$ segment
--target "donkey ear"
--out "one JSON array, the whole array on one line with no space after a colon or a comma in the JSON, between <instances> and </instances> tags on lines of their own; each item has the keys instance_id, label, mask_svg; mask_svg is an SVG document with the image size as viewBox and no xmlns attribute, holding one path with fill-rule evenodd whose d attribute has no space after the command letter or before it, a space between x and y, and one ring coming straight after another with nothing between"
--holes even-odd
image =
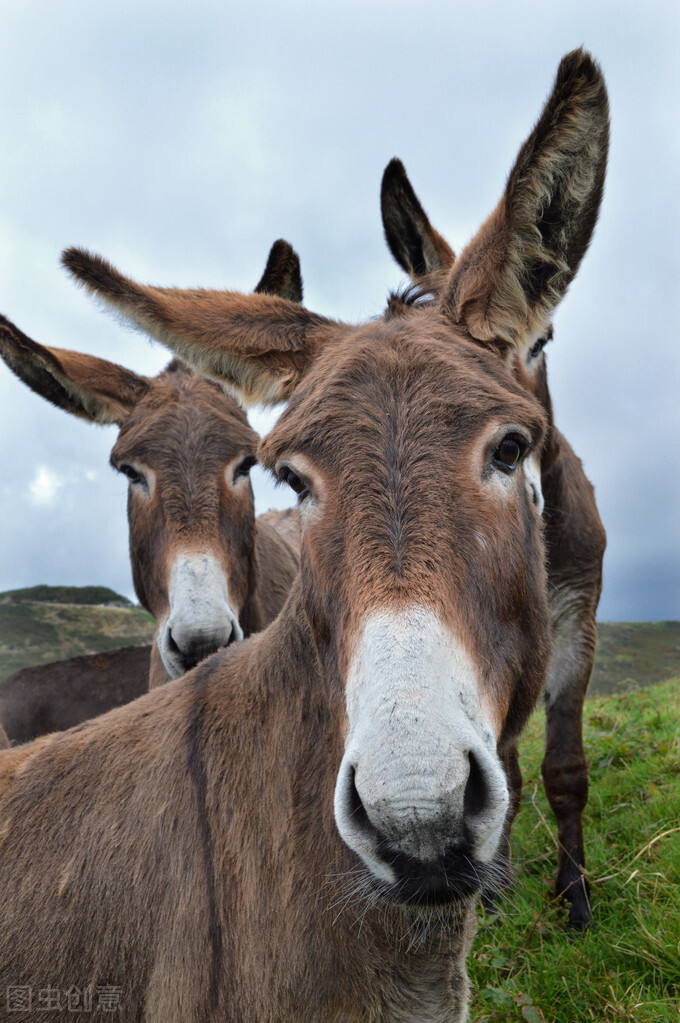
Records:
<instances>
[{"instance_id":1,"label":"donkey ear","mask_svg":"<svg viewBox=\"0 0 680 1023\"><path fill-rule=\"evenodd\" d=\"M264 294L245 295L237 292L169 288L141 285L125 277L102 258L72 247L63 253L62 262L74 278L105 303L115 309L129 322L147 332L201 372L227 386L244 403L273 405L288 399L315 357L319 345L337 325L286 299Z\"/></svg>"},{"instance_id":2,"label":"donkey ear","mask_svg":"<svg viewBox=\"0 0 680 1023\"><path fill-rule=\"evenodd\" d=\"M381 187L381 211L386 242L395 260L413 280L430 273L451 267L455 260L455 254L443 237L433 228L411 185L402 162L395 158L390 161L384 172Z\"/></svg>"},{"instance_id":3,"label":"donkey ear","mask_svg":"<svg viewBox=\"0 0 680 1023\"><path fill-rule=\"evenodd\" d=\"M0 354L11 370L34 391L55 405L70 413L92 422L121 424L148 388L147 380L116 364L82 353L42 346L28 337L4 317L0 315Z\"/></svg>"},{"instance_id":4,"label":"donkey ear","mask_svg":"<svg viewBox=\"0 0 680 1023\"><path fill-rule=\"evenodd\" d=\"M498 207L459 257L451 275L446 303L456 321L465 325L474 337L484 341L504 341L524 345L539 337L575 275L588 246L597 219L605 177L609 131L608 102L605 83L598 65L580 48L566 55L560 64L552 92L532 133L521 148Z\"/></svg>"},{"instance_id":5,"label":"donkey ear","mask_svg":"<svg viewBox=\"0 0 680 1023\"><path fill-rule=\"evenodd\" d=\"M303 287L301 275L300 261L298 255L289 243L282 239L275 241L270 251L266 267L261 279L253 291L258 294L266 294L278 296L297 303L302 303L303 297Z\"/></svg>"}]
</instances>

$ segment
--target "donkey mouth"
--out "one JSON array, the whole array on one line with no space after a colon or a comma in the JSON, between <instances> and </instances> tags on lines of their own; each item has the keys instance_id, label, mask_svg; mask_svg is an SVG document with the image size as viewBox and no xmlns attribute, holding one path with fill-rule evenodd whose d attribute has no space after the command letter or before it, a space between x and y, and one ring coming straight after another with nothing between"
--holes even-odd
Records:
<instances>
[{"instance_id":1,"label":"donkey mouth","mask_svg":"<svg viewBox=\"0 0 680 1023\"><path fill-rule=\"evenodd\" d=\"M168 670L174 677L178 677L194 668L201 662L213 654L229 646L244 637L239 625L234 625L227 636L225 628L220 635L192 637L180 647L174 638L171 629L166 629L162 642L161 655Z\"/></svg>"},{"instance_id":2,"label":"donkey mouth","mask_svg":"<svg viewBox=\"0 0 680 1023\"><path fill-rule=\"evenodd\" d=\"M433 906L468 900L479 895L489 896L497 893L499 887L504 886L508 879L501 865L476 860L462 849L455 848L431 861L421 861L387 848L380 848L379 852L383 861L388 863L395 876L394 883L374 878L375 887L383 898L402 904L418 906Z\"/></svg>"},{"instance_id":3,"label":"donkey mouth","mask_svg":"<svg viewBox=\"0 0 680 1023\"><path fill-rule=\"evenodd\" d=\"M224 642L216 640L212 642L200 643L196 643L189 649L185 651L179 651L180 659L185 672L190 670L211 655L235 643L238 638L234 629L229 636Z\"/></svg>"}]
</instances>

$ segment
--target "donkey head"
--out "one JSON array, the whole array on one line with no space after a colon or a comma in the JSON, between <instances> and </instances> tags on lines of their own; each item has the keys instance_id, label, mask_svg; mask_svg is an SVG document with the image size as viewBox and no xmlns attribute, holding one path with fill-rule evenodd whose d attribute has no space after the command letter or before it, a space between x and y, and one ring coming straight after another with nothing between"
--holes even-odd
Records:
<instances>
[{"instance_id":1,"label":"donkey head","mask_svg":"<svg viewBox=\"0 0 680 1023\"><path fill-rule=\"evenodd\" d=\"M206 380L175 359L157 378L142 377L113 363L85 354L38 345L3 317L0 321L0 353L12 370L31 388L56 405L91 422L117 424L120 433L111 453L111 465L129 479L128 513L133 581L139 601L156 617L158 627L152 660L152 684L181 675L214 650L244 636L249 623L240 620L252 581L254 533L254 499L249 477L259 439L239 405L215 383ZM283 293L294 303L303 299L298 256L286 242L277 240L270 253L266 270L255 291L262 294Z\"/></svg>"},{"instance_id":2,"label":"donkey head","mask_svg":"<svg viewBox=\"0 0 680 1023\"><path fill-rule=\"evenodd\" d=\"M537 466L546 431L546 411L513 374L513 358L527 337L544 326L575 272L595 220L606 156L607 102L601 74L589 57L578 50L564 59L545 111L517 160L503 201L430 297L391 303L383 319L356 328L333 322L279 298L139 286L96 257L70 249L63 258L74 276L123 315L249 401L290 402L259 450L261 461L298 493L302 524L300 598L331 702L341 699L345 723L335 785L334 815L341 837L362 859L379 890L397 900L419 903L447 900L477 891L497 853L509 797L497 747L520 730L542 686L551 647Z\"/></svg>"},{"instance_id":3,"label":"donkey head","mask_svg":"<svg viewBox=\"0 0 680 1023\"><path fill-rule=\"evenodd\" d=\"M157 621L156 647L168 676L176 678L215 650L243 637L240 619L251 581L254 534L254 500L248 472L255 462L258 439L241 408L216 385L195 374L176 359L150 383L149 390L126 417L111 453L111 465L128 477L128 514L133 580L140 602L151 610Z\"/></svg>"}]
</instances>

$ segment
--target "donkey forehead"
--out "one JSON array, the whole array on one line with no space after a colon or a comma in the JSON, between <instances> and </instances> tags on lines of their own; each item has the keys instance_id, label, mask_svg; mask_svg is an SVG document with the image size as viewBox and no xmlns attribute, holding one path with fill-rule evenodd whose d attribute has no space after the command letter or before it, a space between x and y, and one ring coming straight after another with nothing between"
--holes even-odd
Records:
<instances>
[{"instance_id":1,"label":"donkey forehead","mask_svg":"<svg viewBox=\"0 0 680 1023\"><path fill-rule=\"evenodd\" d=\"M164 375L155 380L146 395L138 402L122 425L112 455L117 458L129 456L151 461L184 452L198 462L227 462L239 454L254 452L260 438L250 426L242 409L215 385L197 376L175 378Z\"/></svg>"},{"instance_id":2,"label":"donkey forehead","mask_svg":"<svg viewBox=\"0 0 680 1023\"><path fill-rule=\"evenodd\" d=\"M488 349L442 326L435 316L413 314L412 323L381 321L357 329L325 346L292 398L285 412L261 446L261 459L271 466L288 451L297 450L324 461L328 455L337 466L343 436L351 446L346 453L371 445L398 423L411 444L424 446L447 441L457 447L493 423L508 423L525 427L535 444L540 444L545 428L545 415L538 401L514 378L506 364Z\"/></svg>"}]
</instances>

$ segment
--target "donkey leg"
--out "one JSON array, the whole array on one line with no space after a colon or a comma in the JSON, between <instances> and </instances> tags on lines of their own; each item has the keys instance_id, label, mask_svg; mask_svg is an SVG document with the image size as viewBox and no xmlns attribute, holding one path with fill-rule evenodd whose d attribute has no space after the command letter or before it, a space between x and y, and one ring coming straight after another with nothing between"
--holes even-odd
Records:
<instances>
[{"instance_id":1,"label":"donkey leg","mask_svg":"<svg viewBox=\"0 0 680 1023\"><path fill-rule=\"evenodd\" d=\"M583 746L582 725L583 705L594 661L596 638L594 612L576 614L573 610L555 623L553 654L546 690L546 750L541 769L547 796L557 822L558 838L558 866L555 892L569 903L569 923L574 929L585 930L592 920L588 883L584 874L585 863L582 818L588 795L588 768Z\"/></svg>"}]
</instances>

